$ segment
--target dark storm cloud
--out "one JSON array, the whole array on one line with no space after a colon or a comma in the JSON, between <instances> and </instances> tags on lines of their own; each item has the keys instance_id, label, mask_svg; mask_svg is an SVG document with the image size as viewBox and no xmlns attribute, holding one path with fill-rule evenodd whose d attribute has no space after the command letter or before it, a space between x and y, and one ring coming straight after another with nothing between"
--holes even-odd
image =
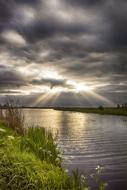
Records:
<instances>
[{"instance_id":1,"label":"dark storm cloud","mask_svg":"<svg viewBox=\"0 0 127 190\"><path fill-rule=\"evenodd\" d=\"M119 90L119 86L122 83L126 83L127 79L127 65L126 65L122 63L116 63L112 64L103 62L99 64L93 63L85 63L85 62L81 64L70 65L66 66L65 69L64 73L69 76L71 75L74 78L76 78L80 80L82 76L82 82L84 82L86 83L90 81L94 84L95 82L99 84L103 83L107 85L107 87L104 85L103 89L107 89L108 91L108 84L110 84L110 88L109 91L112 87L112 91L116 91L116 85ZM122 85L120 88L121 90L123 87L123 91L125 89L125 85ZM99 88L98 89L99 91Z\"/></svg>"},{"instance_id":2,"label":"dark storm cloud","mask_svg":"<svg viewBox=\"0 0 127 190\"><path fill-rule=\"evenodd\" d=\"M82 8L83 7L91 7L99 5L102 3L104 3L104 0L91 0L93 1L89 0L65 0L66 3L71 5L72 6L77 6Z\"/></svg>"},{"instance_id":3,"label":"dark storm cloud","mask_svg":"<svg viewBox=\"0 0 127 190\"><path fill-rule=\"evenodd\" d=\"M127 19L125 15L126 15L127 9L127 2L123 0L124 1L119 1L115 2L115 0L109 8L111 9L107 12L107 17L109 20L111 26L109 38L109 41L113 48L114 49L117 51L123 51L125 47L126 49L127 43L127 28L125 27L127 24Z\"/></svg>"},{"instance_id":4,"label":"dark storm cloud","mask_svg":"<svg viewBox=\"0 0 127 190\"><path fill-rule=\"evenodd\" d=\"M12 16L12 12L11 5L9 4L9 0L5 1L4 0L0 0L0 31L1 33L4 29L8 28L8 25ZM11 4L11 0L10 1Z\"/></svg>"},{"instance_id":5,"label":"dark storm cloud","mask_svg":"<svg viewBox=\"0 0 127 190\"><path fill-rule=\"evenodd\" d=\"M41 65L47 65L47 68L54 67L63 78L70 79L81 82L93 82L105 84L107 86L98 87L97 92L103 93L110 92L112 97L114 96L113 91L117 97L122 91L124 95L120 95L122 101L122 97L125 99L127 79L127 31L127 19L126 15L127 11L127 0L106 0L108 1L100 0L60 0L57 8L52 3L54 1L29 0L0 0L0 43L1 49L10 53L10 57L14 57L13 65L24 63L24 67L30 64L35 65L38 70ZM27 85L39 86L40 85L46 85L52 87L63 87L71 88L66 84L66 80L48 79L43 78L39 80L32 78L32 82L26 81L25 77L20 75L17 71L6 70L2 64L0 67L0 88L7 90L9 87L13 92L13 88L21 87ZM17 33L17 39L12 42L11 35L9 40L7 33L10 31ZM20 42L20 46L15 45L16 41ZM63 99L64 94L61 99L60 103ZM10 63L6 63L7 67ZM107 97L111 97L107 93Z\"/></svg>"},{"instance_id":6,"label":"dark storm cloud","mask_svg":"<svg viewBox=\"0 0 127 190\"><path fill-rule=\"evenodd\" d=\"M46 85L50 87L51 89L55 87L62 87L69 88L73 88L73 86L68 84L67 85L67 80L65 79L58 79L48 78L44 78L39 80L34 79L31 83L31 84L36 85Z\"/></svg>"},{"instance_id":7,"label":"dark storm cloud","mask_svg":"<svg viewBox=\"0 0 127 190\"><path fill-rule=\"evenodd\" d=\"M8 21L10 19L12 11L11 10L9 6L9 0L6 1L2 0L0 2L0 22Z\"/></svg>"},{"instance_id":8,"label":"dark storm cloud","mask_svg":"<svg viewBox=\"0 0 127 190\"><path fill-rule=\"evenodd\" d=\"M9 94L7 95L12 94L10 95L15 94L13 95L17 94L20 94L22 92L14 90L8 90L10 89L6 90L0 90L0 94Z\"/></svg>"},{"instance_id":9,"label":"dark storm cloud","mask_svg":"<svg viewBox=\"0 0 127 190\"><path fill-rule=\"evenodd\" d=\"M27 7L20 7L20 4L23 5L28 5L30 6L34 4L39 4L40 1L16 1L17 0L13 1L13 7L12 4L8 10L7 7L9 7L9 3L8 2L4 3L6 9L6 13L12 12L14 14L10 15L8 25L9 23L9 27L4 28L7 29L12 29L16 31L25 37L28 41L32 42L36 42L34 41L38 40L51 37L55 35L62 35L60 34L69 35L77 35L85 33L90 33L92 32L90 23L86 23L80 22L80 17L76 22L73 20L68 22L67 20L61 20L61 18L55 15L55 11L53 12L49 10L49 15L48 12L48 7L45 5L41 7L41 10L39 10L39 7L36 7L36 9L34 9L36 13L36 18L29 24L24 24L25 17L24 19L23 16L23 9L26 11L25 8ZM19 8L19 13L16 12L17 8ZM20 12L20 8L22 8L21 14ZM27 16L27 11L26 13L26 17L31 15L28 15ZM30 10L28 8L28 14ZM72 15L74 11L73 9L72 13ZM35 8L34 5L33 8ZM69 15L69 10L68 13ZM15 10L14 8L15 6Z\"/></svg>"},{"instance_id":10,"label":"dark storm cloud","mask_svg":"<svg viewBox=\"0 0 127 190\"><path fill-rule=\"evenodd\" d=\"M108 92L112 93L111 92L113 93L114 91L116 93L117 92L121 93L119 92L126 93L127 93L127 84L119 84L121 85L113 84L115 85L112 84L108 85L107 85L103 87L98 87L97 92L101 93L99 92L103 93Z\"/></svg>"},{"instance_id":11,"label":"dark storm cloud","mask_svg":"<svg viewBox=\"0 0 127 190\"><path fill-rule=\"evenodd\" d=\"M109 28L109 30L107 34L105 33L101 33L101 38L104 40L108 40L109 45L109 49L110 47L115 50L118 50L118 48L126 47L127 45L127 28L125 27L127 24L127 19L125 15L126 15L127 9L127 1L125 0L119 0L115 1L115 0L110 1L110 0L105 1L101 0L95 0L91 1L87 0L78 0L80 1L72 0L65 0L65 2L71 6L76 6L77 8L79 7L84 9L84 13L86 9L89 8L93 10L95 14L99 11L100 17L105 18L103 25L104 23L104 25L108 24ZM94 10L92 9L95 8ZM120 49L119 50L120 52Z\"/></svg>"},{"instance_id":12,"label":"dark storm cloud","mask_svg":"<svg viewBox=\"0 0 127 190\"><path fill-rule=\"evenodd\" d=\"M19 3L23 5L24 4L25 4L30 6L34 4L37 4L41 1L33 0L22 1L20 0L14 0L16 1L12 1L14 6L10 5L9 1L1 1L0 4L0 14L1 24L5 23L5 21L10 21L11 19L11 22L9 22L9 27L16 30L24 36L30 41L33 41L46 38L55 35L61 35L59 34L70 35L88 34L92 33L96 36L100 35L98 39L98 41L102 41L103 43L101 45L100 49L104 49L103 48L102 46L106 46L106 40L109 40L109 47L115 48L115 43L120 46L123 44L127 45L126 44L126 29L124 26L126 25L127 21L125 14L127 10L127 2L123 0L122 1L118 0L117 2L108 0L106 3L102 0L92 0L94 1L82 0L77 1L75 0L70 0L66 2L66 3L81 7L86 6L92 7L93 5L96 8L93 13L94 14L98 16L98 20L102 20L103 23L94 23L91 18L90 21L86 22L85 21L80 22L80 20L76 20L68 23L67 20L63 21L59 18L50 13L50 10L48 15L47 10L49 9L45 6L46 5L42 6L42 13L44 14L37 13L36 16L35 20L30 24L24 26L21 19L21 22L19 17L19 23L15 22L15 18L14 15L16 8L16 4L18 8ZM102 27L103 24L104 28L107 24L109 27L109 33L104 31L100 30L100 26ZM88 16L85 12L86 7L84 10L84 15ZM95 48L99 48L97 43ZM101 8L97 6L101 4ZM88 18L91 17L89 13ZM88 48L89 51L92 46ZM45 17L45 11L47 15ZM72 13L70 12L73 16L73 11ZM12 13L13 11L13 15L12 17ZM15 6L15 11L14 9ZM81 10L76 10L79 11ZM99 14L98 12L99 9ZM68 13L69 15L69 10Z\"/></svg>"},{"instance_id":13,"label":"dark storm cloud","mask_svg":"<svg viewBox=\"0 0 127 190\"><path fill-rule=\"evenodd\" d=\"M16 71L0 69L0 88L2 89L6 89L10 88L8 89L18 88L22 86L26 86L27 84L27 83L23 77Z\"/></svg>"},{"instance_id":14,"label":"dark storm cloud","mask_svg":"<svg viewBox=\"0 0 127 190\"><path fill-rule=\"evenodd\" d=\"M41 1L39 0L15 0L16 3L25 4L31 5L35 5L39 3Z\"/></svg>"},{"instance_id":15,"label":"dark storm cloud","mask_svg":"<svg viewBox=\"0 0 127 190\"><path fill-rule=\"evenodd\" d=\"M33 79L32 84L41 85L48 85L52 88L55 86L63 86L65 84L66 80L62 80L58 79L60 80L56 79L49 79L45 78L47 79L35 80L34 81Z\"/></svg>"},{"instance_id":16,"label":"dark storm cloud","mask_svg":"<svg viewBox=\"0 0 127 190\"><path fill-rule=\"evenodd\" d=\"M82 76L84 72L84 75L93 75L97 76L98 75L103 77L104 76L108 76L112 75L112 78L114 74L118 75L122 75L126 77L127 71L127 64L121 61L120 59L120 63L115 57L114 59L102 60L101 61L101 57L97 62L93 61L91 57L91 62L89 62L90 60L85 59L81 61L81 62L74 65L73 64L73 63L68 64L65 68L67 69L66 72L73 72L77 74L78 76L81 72ZM112 64L111 62L112 60Z\"/></svg>"},{"instance_id":17,"label":"dark storm cloud","mask_svg":"<svg viewBox=\"0 0 127 190\"><path fill-rule=\"evenodd\" d=\"M80 34L86 32L86 33L90 32L89 30L89 26L85 25L85 26L79 23L73 23L67 24L69 23L63 23L59 20L55 19L51 17L47 18L45 19L47 20L36 20L36 22L32 23L29 27L25 26L22 26L22 30L21 27L16 25L15 28L21 35L25 36L26 39L31 43L36 41L37 40L53 37L53 36L58 35L64 34L65 35L71 35Z\"/></svg>"}]
</instances>

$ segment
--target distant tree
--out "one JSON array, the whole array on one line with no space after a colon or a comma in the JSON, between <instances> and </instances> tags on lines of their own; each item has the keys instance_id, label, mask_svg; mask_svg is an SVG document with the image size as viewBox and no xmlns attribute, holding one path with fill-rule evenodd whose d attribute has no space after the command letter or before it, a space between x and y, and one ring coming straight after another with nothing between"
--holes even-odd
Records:
<instances>
[{"instance_id":1,"label":"distant tree","mask_svg":"<svg viewBox=\"0 0 127 190\"><path fill-rule=\"evenodd\" d=\"M127 108L127 103L123 103L125 104L122 104L122 108Z\"/></svg>"},{"instance_id":2,"label":"distant tree","mask_svg":"<svg viewBox=\"0 0 127 190\"><path fill-rule=\"evenodd\" d=\"M124 104L122 104L122 108L124 108Z\"/></svg>"},{"instance_id":3,"label":"distant tree","mask_svg":"<svg viewBox=\"0 0 127 190\"><path fill-rule=\"evenodd\" d=\"M120 104L117 104L117 108L120 108Z\"/></svg>"},{"instance_id":4,"label":"distant tree","mask_svg":"<svg viewBox=\"0 0 127 190\"><path fill-rule=\"evenodd\" d=\"M102 111L103 109L104 111L104 107L101 105L97 108Z\"/></svg>"}]
</instances>

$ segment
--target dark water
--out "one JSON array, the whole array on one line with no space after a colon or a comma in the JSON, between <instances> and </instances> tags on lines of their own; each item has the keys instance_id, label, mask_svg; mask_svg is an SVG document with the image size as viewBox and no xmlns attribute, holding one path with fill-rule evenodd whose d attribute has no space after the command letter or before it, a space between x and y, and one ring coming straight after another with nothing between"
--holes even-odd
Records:
<instances>
[{"instance_id":1,"label":"dark water","mask_svg":"<svg viewBox=\"0 0 127 190\"><path fill-rule=\"evenodd\" d=\"M72 170L78 168L80 172L86 174L90 174L94 172L97 165L100 165L104 167L104 172L103 177L109 184L108 189L117 190L127 190L127 117L117 116L90 114L71 112L58 111L52 110L31 109L27 110L24 110L26 118L26 123L37 124L46 128L50 128L53 133L58 133L58 142L59 146L64 153L64 161L63 165L71 171Z\"/></svg>"}]
</instances>

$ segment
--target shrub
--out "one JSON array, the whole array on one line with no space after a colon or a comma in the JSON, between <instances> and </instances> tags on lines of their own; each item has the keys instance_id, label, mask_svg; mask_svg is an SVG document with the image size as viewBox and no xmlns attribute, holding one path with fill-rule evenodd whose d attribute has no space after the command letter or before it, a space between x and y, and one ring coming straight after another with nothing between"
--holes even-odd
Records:
<instances>
[{"instance_id":1,"label":"shrub","mask_svg":"<svg viewBox=\"0 0 127 190\"><path fill-rule=\"evenodd\" d=\"M98 108L99 110L103 111L104 109L104 108L101 104Z\"/></svg>"}]
</instances>

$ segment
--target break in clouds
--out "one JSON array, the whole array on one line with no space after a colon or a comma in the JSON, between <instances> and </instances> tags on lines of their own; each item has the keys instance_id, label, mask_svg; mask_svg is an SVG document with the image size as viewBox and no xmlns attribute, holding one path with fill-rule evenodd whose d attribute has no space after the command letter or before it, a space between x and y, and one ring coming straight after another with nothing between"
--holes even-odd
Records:
<instances>
[{"instance_id":1,"label":"break in clouds","mask_svg":"<svg viewBox=\"0 0 127 190\"><path fill-rule=\"evenodd\" d=\"M24 105L43 106L92 106L103 104L111 104L122 103L126 101L127 91L127 19L126 15L127 11L127 1L125 0L78 0L6 0L0 0L0 98L3 102L5 95L14 95L20 99Z\"/></svg>"}]
</instances>

